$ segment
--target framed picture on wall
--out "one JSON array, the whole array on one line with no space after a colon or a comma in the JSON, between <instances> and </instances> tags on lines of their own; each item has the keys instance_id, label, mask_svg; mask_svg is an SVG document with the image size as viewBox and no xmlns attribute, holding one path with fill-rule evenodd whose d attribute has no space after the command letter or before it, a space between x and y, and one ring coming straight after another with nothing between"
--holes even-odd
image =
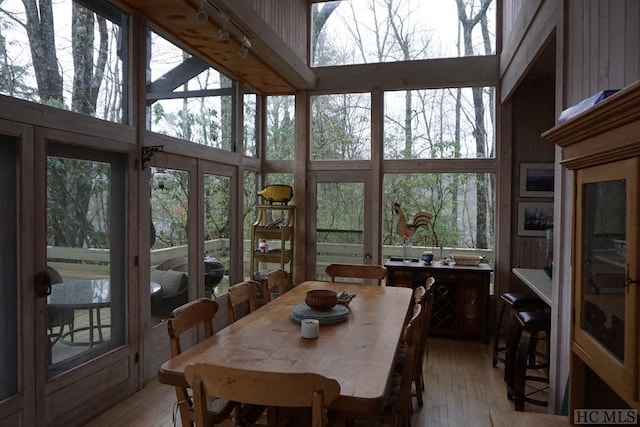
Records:
<instances>
[{"instance_id":1,"label":"framed picture on wall","mask_svg":"<svg viewBox=\"0 0 640 427\"><path fill-rule=\"evenodd\" d=\"M554 185L554 163L521 163L520 170L520 197L553 197Z\"/></svg>"},{"instance_id":2,"label":"framed picture on wall","mask_svg":"<svg viewBox=\"0 0 640 427\"><path fill-rule=\"evenodd\" d=\"M520 202L518 206L518 235L523 236L546 237L546 230L553 227L553 203L533 202Z\"/></svg>"}]
</instances>

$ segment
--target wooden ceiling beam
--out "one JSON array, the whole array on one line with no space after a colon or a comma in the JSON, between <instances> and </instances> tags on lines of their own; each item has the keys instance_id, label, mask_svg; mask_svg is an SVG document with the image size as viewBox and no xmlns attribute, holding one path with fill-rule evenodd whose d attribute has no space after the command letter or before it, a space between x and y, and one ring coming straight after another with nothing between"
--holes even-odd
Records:
<instances>
[{"instance_id":1,"label":"wooden ceiling beam","mask_svg":"<svg viewBox=\"0 0 640 427\"><path fill-rule=\"evenodd\" d=\"M199 22L196 17L202 0L113 0L126 10L145 18L150 27L183 49L199 57L226 74L246 84L261 94L277 95L292 94L301 89L313 87L316 80L314 72L302 62L266 24L255 12L243 5L230 5L231 1L215 4L246 32L251 39L251 46L245 59L238 54L242 45L236 36L222 41L217 34L221 27L215 19L209 19L204 22Z\"/></svg>"}]
</instances>

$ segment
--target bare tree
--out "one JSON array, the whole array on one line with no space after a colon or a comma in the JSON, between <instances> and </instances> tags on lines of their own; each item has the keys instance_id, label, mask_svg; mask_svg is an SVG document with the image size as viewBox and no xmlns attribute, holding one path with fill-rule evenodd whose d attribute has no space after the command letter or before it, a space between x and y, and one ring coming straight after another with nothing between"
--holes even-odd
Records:
<instances>
[{"instance_id":1,"label":"bare tree","mask_svg":"<svg viewBox=\"0 0 640 427\"><path fill-rule=\"evenodd\" d=\"M487 9L493 0L482 0L479 8L475 15L468 17L464 0L456 0L459 21L462 27L464 48L465 55L474 55L472 33L473 29L486 15ZM480 248L484 248L488 247L487 233L488 190L485 175L480 173L477 177L477 214L476 245ZM487 133L484 122L485 112L483 100L482 88L474 87L472 93L475 117L473 134L476 141L476 149L478 157L486 157L487 153Z\"/></svg>"}]
</instances>

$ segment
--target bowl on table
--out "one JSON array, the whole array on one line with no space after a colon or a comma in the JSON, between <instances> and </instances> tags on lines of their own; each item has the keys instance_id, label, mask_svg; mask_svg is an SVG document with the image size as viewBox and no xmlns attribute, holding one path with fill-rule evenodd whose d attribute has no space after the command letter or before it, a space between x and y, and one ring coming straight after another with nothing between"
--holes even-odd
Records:
<instances>
[{"instance_id":1,"label":"bowl on table","mask_svg":"<svg viewBox=\"0 0 640 427\"><path fill-rule=\"evenodd\" d=\"M315 310L320 311L328 311L337 304L337 293L334 291L323 289L316 289L308 291L305 299L305 303L310 307Z\"/></svg>"}]
</instances>

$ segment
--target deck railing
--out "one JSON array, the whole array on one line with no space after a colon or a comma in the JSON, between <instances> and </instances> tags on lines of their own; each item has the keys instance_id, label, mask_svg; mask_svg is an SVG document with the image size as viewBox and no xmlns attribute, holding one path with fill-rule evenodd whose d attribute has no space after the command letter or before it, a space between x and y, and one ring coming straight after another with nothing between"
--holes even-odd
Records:
<instances>
[{"instance_id":1,"label":"deck railing","mask_svg":"<svg viewBox=\"0 0 640 427\"><path fill-rule=\"evenodd\" d=\"M48 263L59 271L64 279L91 279L109 277L110 250L106 249L95 249L60 247L49 246L47 251ZM326 265L336 262L345 262L362 263L362 246L358 244L319 243L317 254L317 272L323 272ZM482 256L491 264L493 263L493 249L447 248L437 248L427 247L427 250L433 251L435 258L449 257L453 254L475 255ZM155 266L168 259L187 255L187 245L181 245L168 248L155 249L150 252L150 265ZM205 242L205 250L208 255L217 257L227 268L230 250L230 243L228 239L218 239ZM405 256L404 247L397 245L384 245L383 250L383 259L385 260L392 256ZM249 272L250 252L253 248L250 241L244 240L244 246L245 250L243 254L244 271ZM409 246L405 255L419 258L426 248L422 246ZM269 242L271 247L279 247L279 242Z\"/></svg>"}]
</instances>

